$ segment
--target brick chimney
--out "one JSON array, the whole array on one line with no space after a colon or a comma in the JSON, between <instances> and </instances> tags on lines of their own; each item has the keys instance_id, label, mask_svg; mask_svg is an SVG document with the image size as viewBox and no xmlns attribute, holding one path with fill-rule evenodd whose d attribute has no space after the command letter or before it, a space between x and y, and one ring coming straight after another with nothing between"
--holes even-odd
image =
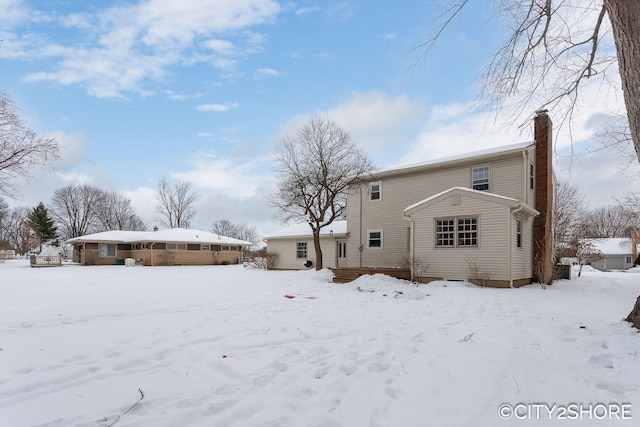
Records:
<instances>
[{"instance_id":1,"label":"brick chimney","mask_svg":"<svg viewBox=\"0 0 640 427\"><path fill-rule=\"evenodd\" d=\"M551 284L553 276L553 261L554 250L552 230L554 191L553 193L552 143L553 124L545 109L536 112L534 121L535 157L535 208L541 213L534 221L534 248L533 252L534 278L544 284Z\"/></svg>"}]
</instances>

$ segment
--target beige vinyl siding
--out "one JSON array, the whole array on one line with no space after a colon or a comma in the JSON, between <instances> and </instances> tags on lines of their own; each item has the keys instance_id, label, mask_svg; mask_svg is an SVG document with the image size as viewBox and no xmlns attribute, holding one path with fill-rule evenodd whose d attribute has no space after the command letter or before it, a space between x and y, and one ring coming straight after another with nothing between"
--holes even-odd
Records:
<instances>
[{"instance_id":1,"label":"beige vinyl siding","mask_svg":"<svg viewBox=\"0 0 640 427\"><path fill-rule=\"evenodd\" d=\"M503 157L498 157L488 160L479 160L427 168L419 172L389 176L385 175L381 178L373 177L371 181L381 181L382 199L371 203L368 197L369 183L364 183L359 187L352 188L348 197L348 224L350 236L348 244L348 267L402 267L404 257L408 257L406 229L410 223L403 219L402 211L408 206L453 187L462 187L471 188L472 168L487 165L491 166L490 193L497 194L522 200L525 189L525 173L528 180L528 161L519 151ZM384 229L384 250L367 250L367 230ZM363 246L361 266L359 247L361 242ZM358 238L362 231L362 239ZM362 221L360 230L360 216Z\"/></svg>"},{"instance_id":2,"label":"beige vinyl siding","mask_svg":"<svg viewBox=\"0 0 640 427\"><path fill-rule=\"evenodd\" d=\"M275 269L296 270L305 268L304 264L306 260L312 261L315 269L316 255L312 236L301 236L303 237L273 238L269 239L267 243L267 249L269 252L279 254L274 266ZM321 247L323 255L323 268L335 268L337 261L337 241L329 237L321 237ZM297 242L307 242L307 256L305 259L297 258Z\"/></svg>"},{"instance_id":3,"label":"beige vinyl siding","mask_svg":"<svg viewBox=\"0 0 640 427\"><path fill-rule=\"evenodd\" d=\"M512 225L512 243L513 251L512 255L513 269L513 280L527 279L532 277L532 259L533 255L532 251L533 245L533 218L525 215L515 214ZM522 248L518 248L516 242L516 217L522 221L522 235L523 243Z\"/></svg>"},{"instance_id":4,"label":"beige vinyl siding","mask_svg":"<svg viewBox=\"0 0 640 427\"><path fill-rule=\"evenodd\" d=\"M414 256L419 257L425 257L430 267L427 273L427 277L469 279L468 260L474 259L482 271L487 271L490 275L490 280L508 280L508 223L510 212L509 207L498 203L492 203L462 195L460 205L452 205L450 198L446 198L414 213ZM462 247L444 248L436 247L435 240L435 227L437 219L473 217L478 217L478 247Z\"/></svg>"}]
</instances>

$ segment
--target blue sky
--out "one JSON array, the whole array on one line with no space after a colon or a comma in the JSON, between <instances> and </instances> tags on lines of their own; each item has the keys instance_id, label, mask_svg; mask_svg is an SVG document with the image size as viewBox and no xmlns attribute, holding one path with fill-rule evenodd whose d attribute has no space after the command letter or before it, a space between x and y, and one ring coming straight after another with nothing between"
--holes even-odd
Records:
<instances>
[{"instance_id":1,"label":"blue sky","mask_svg":"<svg viewBox=\"0 0 640 427\"><path fill-rule=\"evenodd\" d=\"M154 191L160 178L191 180L201 197L192 227L208 230L216 219L252 224L265 234L280 228L266 202L275 185L270 163L275 145L314 114L328 115L346 129L381 169L533 139L531 127L511 126L475 105L480 75L490 56L507 31L493 19L484 2L470 2L461 17L453 23L428 56L420 60L417 46L427 38L441 9L426 1L329 1L221 0L180 2L164 0L97 2L0 0L0 87L14 99L28 125L42 135L54 137L63 145L63 158L53 171L36 171L36 180L24 185L21 200L8 200L11 205L35 206L40 200L48 203L55 189L68 184L88 184L127 195L149 227L154 226ZM557 175L582 188L591 206L612 203L626 191L638 191L637 163L621 172L626 165L615 151L587 154L600 115L621 108L622 97L595 81L586 92L586 100L576 116L571 139L566 132L556 135Z\"/></svg>"}]
</instances>

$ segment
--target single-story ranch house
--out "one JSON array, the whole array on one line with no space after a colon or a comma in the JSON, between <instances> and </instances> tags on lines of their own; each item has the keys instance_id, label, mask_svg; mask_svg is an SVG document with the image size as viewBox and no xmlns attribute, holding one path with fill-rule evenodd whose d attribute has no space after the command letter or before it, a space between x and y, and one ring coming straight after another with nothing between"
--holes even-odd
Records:
<instances>
[{"instance_id":1,"label":"single-story ranch house","mask_svg":"<svg viewBox=\"0 0 640 427\"><path fill-rule=\"evenodd\" d=\"M243 247L253 246L252 242L237 239L219 235L200 230L175 228L159 231L125 231L113 230L77 237L67 240L67 244L73 244L73 261L85 265L114 265L123 264L126 258L135 259L137 263L147 266L174 265L214 265L224 263L236 263L242 256Z\"/></svg>"}]
</instances>

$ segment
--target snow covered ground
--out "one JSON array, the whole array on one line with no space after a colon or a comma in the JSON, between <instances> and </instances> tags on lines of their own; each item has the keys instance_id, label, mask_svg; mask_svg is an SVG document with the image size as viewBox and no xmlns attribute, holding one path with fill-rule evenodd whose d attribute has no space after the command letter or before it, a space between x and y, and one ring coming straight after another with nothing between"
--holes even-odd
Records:
<instances>
[{"instance_id":1,"label":"snow covered ground","mask_svg":"<svg viewBox=\"0 0 640 427\"><path fill-rule=\"evenodd\" d=\"M0 426L389 426L545 426L549 425L594 426L640 425L640 334L623 320L640 294L640 273L584 271L582 277L545 288L535 284L518 289L483 289L465 283L441 282L418 286L381 275L364 277L349 284L331 284L328 271L273 272L245 269L241 266L185 267L86 267L30 268L25 260L11 260L0 265Z\"/></svg>"}]
</instances>

